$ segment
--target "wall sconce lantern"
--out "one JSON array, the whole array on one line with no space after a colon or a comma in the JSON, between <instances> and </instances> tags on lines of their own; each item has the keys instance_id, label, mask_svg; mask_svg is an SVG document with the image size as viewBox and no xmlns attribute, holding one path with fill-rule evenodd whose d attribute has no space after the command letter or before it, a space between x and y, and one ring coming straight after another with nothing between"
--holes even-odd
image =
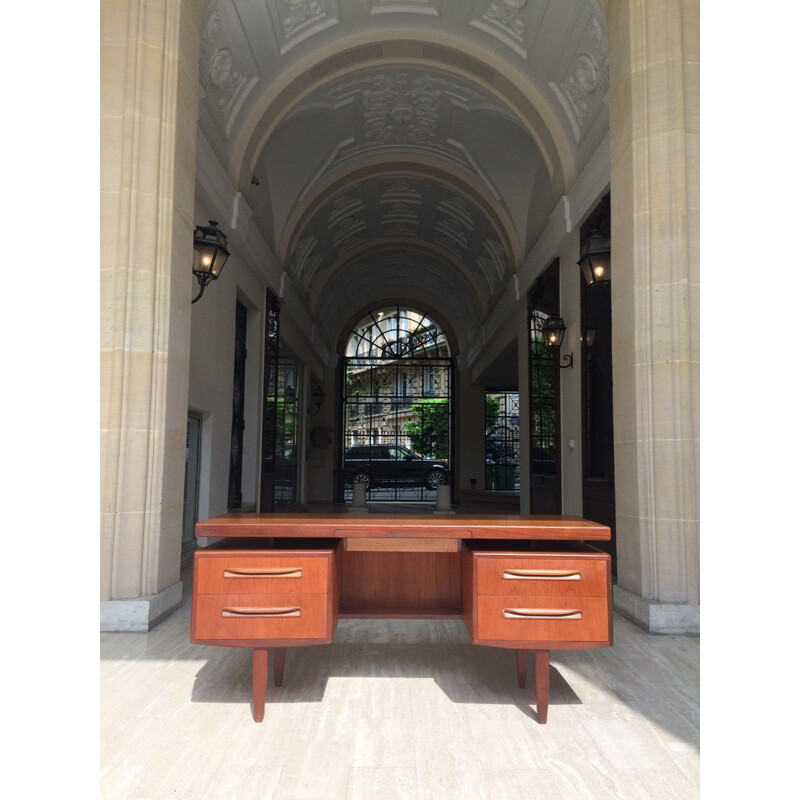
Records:
<instances>
[{"instance_id":1,"label":"wall sconce lantern","mask_svg":"<svg viewBox=\"0 0 800 800\"><path fill-rule=\"evenodd\" d=\"M284 389L284 403L288 405L294 405L297 401L296 391L292 385L287 383Z\"/></svg>"},{"instance_id":2,"label":"wall sconce lantern","mask_svg":"<svg viewBox=\"0 0 800 800\"><path fill-rule=\"evenodd\" d=\"M584 278L588 286L599 285L601 286L610 282L611 276L611 255L610 238L594 230L589 235L587 240L581 250L581 257L577 263L581 269Z\"/></svg>"},{"instance_id":3,"label":"wall sconce lantern","mask_svg":"<svg viewBox=\"0 0 800 800\"><path fill-rule=\"evenodd\" d=\"M230 254L227 248L227 240L225 234L217 228L218 222L209 219L209 226L196 226L194 233L194 253L192 270L197 279L200 286L200 291L192 301L192 305L199 300L208 284L219 276Z\"/></svg>"},{"instance_id":4,"label":"wall sconce lantern","mask_svg":"<svg viewBox=\"0 0 800 800\"><path fill-rule=\"evenodd\" d=\"M306 410L309 415L314 415L318 414L325 399L325 394L321 386L317 385L312 394L313 405Z\"/></svg>"},{"instance_id":5,"label":"wall sconce lantern","mask_svg":"<svg viewBox=\"0 0 800 800\"><path fill-rule=\"evenodd\" d=\"M563 319L559 317L550 317L542 323L542 332L544 336L544 344L557 355L561 345L566 330L566 326ZM567 363L557 365L561 368L569 368L573 367L573 353L563 355L562 360Z\"/></svg>"}]
</instances>

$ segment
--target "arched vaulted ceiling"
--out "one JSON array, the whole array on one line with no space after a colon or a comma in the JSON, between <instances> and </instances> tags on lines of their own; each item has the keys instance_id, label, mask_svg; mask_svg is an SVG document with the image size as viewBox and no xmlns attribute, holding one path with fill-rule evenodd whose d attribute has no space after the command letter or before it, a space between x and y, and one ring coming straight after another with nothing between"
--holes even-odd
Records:
<instances>
[{"instance_id":1,"label":"arched vaulted ceiling","mask_svg":"<svg viewBox=\"0 0 800 800\"><path fill-rule=\"evenodd\" d=\"M464 321L462 337L484 318L543 230L555 204L593 154L607 132L608 59L605 20L598 0L212 0L207 6L202 29L200 130L252 209L254 221L332 345L346 321L376 298L425 297L451 319Z\"/></svg>"}]
</instances>

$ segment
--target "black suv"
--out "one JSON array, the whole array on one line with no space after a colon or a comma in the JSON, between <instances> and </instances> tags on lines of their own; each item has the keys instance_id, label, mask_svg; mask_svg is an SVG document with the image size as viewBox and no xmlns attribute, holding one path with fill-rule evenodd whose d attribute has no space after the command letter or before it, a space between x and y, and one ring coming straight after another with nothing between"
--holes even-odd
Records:
<instances>
[{"instance_id":1,"label":"black suv","mask_svg":"<svg viewBox=\"0 0 800 800\"><path fill-rule=\"evenodd\" d=\"M403 446L391 444L356 445L347 449L344 455L345 480L346 484L365 483L367 489L378 486L401 485L422 486L432 490L448 483L447 462L439 459L424 459Z\"/></svg>"}]
</instances>

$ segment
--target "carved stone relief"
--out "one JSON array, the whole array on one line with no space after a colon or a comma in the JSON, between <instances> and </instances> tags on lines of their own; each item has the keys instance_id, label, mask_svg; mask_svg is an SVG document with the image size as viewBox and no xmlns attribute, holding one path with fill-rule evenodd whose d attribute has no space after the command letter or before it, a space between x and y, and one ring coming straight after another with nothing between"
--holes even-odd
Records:
<instances>
[{"instance_id":1,"label":"carved stone relief","mask_svg":"<svg viewBox=\"0 0 800 800\"><path fill-rule=\"evenodd\" d=\"M468 233L455 218L446 218L436 222L433 229L438 233L442 235L443 239L437 241L450 249L454 246L461 251L466 250L468 243L467 237Z\"/></svg>"},{"instance_id":2,"label":"carved stone relief","mask_svg":"<svg viewBox=\"0 0 800 800\"><path fill-rule=\"evenodd\" d=\"M380 202L398 202L418 204L422 202L422 195L419 189L410 181L403 178L398 178L390 181L386 189L381 195Z\"/></svg>"},{"instance_id":3,"label":"carved stone relief","mask_svg":"<svg viewBox=\"0 0 800 800\"><path fill-rule=\"evenodd\" d=\"M464 225L470 232L474 226L474 219L467 203L463 198L457 195L453 195L452 197L439 203L438 210L443 213L458 220L459 224Z\"/></svg>"},{"instance_id":4,"label":"carved stone relief","mask_svg":"<svg viewBox=\"0 0 800 800\"><path fill-rule=\"evenodd\" d=\"M200 81L207 94L213 97L223 119L227 118L237 92L246 80L245 76L235 68L233 53L229 48L221 47L218 41L222 28L219 12L215 10L209 15L201 42Z\"/></svg>"},{"instance_id":5,"label":"carved stone relief","mask_svg":"<svg viewBox=\"0 0 800 800\"><path fill-rule=\"evenodd\" d=\"M327 224L329 231L339 225L343 219L359 214L363 213L364 207L363 202L359 199L347 193L342 193L333 200L331 212L328 219Z\"/></svg>"},{"instance_id":6,"label":"carved stone relief","mask_svg":"<svg viewBox=\"0 0 800 800\"><path fill-rule=\"evenodd\" d=\"M487 9L484 15L485 19L501 27L518 39L522 40L526 32L524 23L520 16L520 10L527 4L527 0L502 0L502 2L493 2Z\"/></svg>"},{"instance_id":7,"label":"carved stone relief","mask_svg":"<svg viewBox=\"0 0 800 800\"><path fill-rule=\"evenodd\" d=\"M324 11L319 2L312 0L283 0L282 4L284 8L283 28L284 36L288 37L295 33L299 28L308 23L317 21L324 17Z\"/></svg>"},{"instance_id":8,"label":"carved stone relief","mask_svg":"<svg viewBox=\"0 0 800 800\"><path fill-rule=\"evenodd\" d=\"M381 144L400 142L423 144L433 141L436 135L442 92L434 87L434 81L427 77L410 78L405 72L395 76L383 76L378 79L376 88L363 90L362 97L364 108L364 134L367 140Z\"/></svg>"},{"instance_id":9,"label":"carved stone relief","mask_svg":"<svg viewBox=\"0 0 800 800\"><path fill-rule=\"evenodd\" d=\"M299 240L295 249L293 261L294 269L294 276L305 291L308 291L311 281L322 263L322 257L319 251L318 242L316 237L310 236Z\"/></svg>"},{"instance_id":10,"label":"carved stone relief","mask_svg":"<svg viewBox=\"0 0 800 800\"><path fill-rule=\"evenodd\" d=\"M408 226L418 226L420 222L419 214L406 203L392 203L388 209L384 210L381 221L383 226L392 226L392 232L399 233L404 230L406 235L414 235L415 232Z\"/></svg>"},{"instance_id":11,"label":"carved stone relief","mask_svg":"<svg viewBox=\"0 0 800 800\"><path fill-rule=\"evenodd\" d=\"M500 283L505 273L507 259L505 250L501 242L493 239L486 239L483 244L484 249L488 255L480 256L476 259L476 264L484 278L490 294L492 294Z\"/></svg>"},{"instance_id":12,"label":"carved stone relief","mask_svg":"<svg viewBox=\"0 0 800 800\"><path fill-rule=\"evenodd\" d=\"M562 91L569 101L579 126L585 121L588 107L587 96L595 92L601 84L605 90L608 85L608 43L602 32L598 19L593 19L590 28L588 51L581 52L576 58L571 73L560 84Z\"/></svg>"},{"instance_id":13,"label":"carved stone relief","mask_svg":"<svg viewBox=\"0 0 800 800\"><path fill-rule=\"evenodd\" d=\"M347 217L341 221L333 235L331 244L334 249L341 252L351 247L366 241L366 239L363 235L366 231L366 224L364 220L356 217Z\"/></svg>"}]
</instances>

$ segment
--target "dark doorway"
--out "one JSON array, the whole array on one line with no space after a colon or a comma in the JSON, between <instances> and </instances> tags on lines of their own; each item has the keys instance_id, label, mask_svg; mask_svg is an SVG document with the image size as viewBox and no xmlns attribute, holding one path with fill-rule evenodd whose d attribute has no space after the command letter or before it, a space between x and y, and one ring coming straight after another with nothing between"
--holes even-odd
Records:
<instances>
[{"instance_id":1,"label":"dark doorway","mask_svg":"<svg viewBox=\"0 0 800 800\"><path fill-rule=\"evenodd\" d=\"M187 421L183 508L182 537L182 553L185 557L196 549L196 540L194 536L194 526L197 521L198 498L199 493L200 454L202 417L198 412L189 411Z\"/></svg>"},{"instance_id":2,"label":"dark doorway","mask_svg":"<svg viewBox=\"0 0 800 800\"><path fill-rule=\"evenodd\" d=\"M559 314L559 263L557 259L551 264L534 284L529 295L530 365L530 402L531 438L530 483L531 513L540 515L562 514L560 462L560 395L559 371L552 352L545 344L542 325L548 318Z\"/></svg>"},{"instance_id":3,"label":"dark doorway","mask_svg":"<svg viewBox=\"0 0 800 800\"><path fill-rule=\"evenodd\" d=\"M590 287L582 282L583 400L583 517L610 526L612 534L610 542L597 545L611 554L614 573L616 569L614 451L612 364L612 322L609 284L596 284ZM581 246L594 230L610 236L610 194L606 196L581 227Z\"/></svg>"},{"instance_id":4,"label":"dark doorway","mask_svg":"<svg viewBox=\"0 0 800 800\"><path fill-rule=\"evenodd\" d=\"M236 302L236 315L234 357L233 396L232 421L228 497L228 511L241 509L242 499L242 473L243 457L245 380L247 309L240 301Z\"/></svg>"}]
</instances>

